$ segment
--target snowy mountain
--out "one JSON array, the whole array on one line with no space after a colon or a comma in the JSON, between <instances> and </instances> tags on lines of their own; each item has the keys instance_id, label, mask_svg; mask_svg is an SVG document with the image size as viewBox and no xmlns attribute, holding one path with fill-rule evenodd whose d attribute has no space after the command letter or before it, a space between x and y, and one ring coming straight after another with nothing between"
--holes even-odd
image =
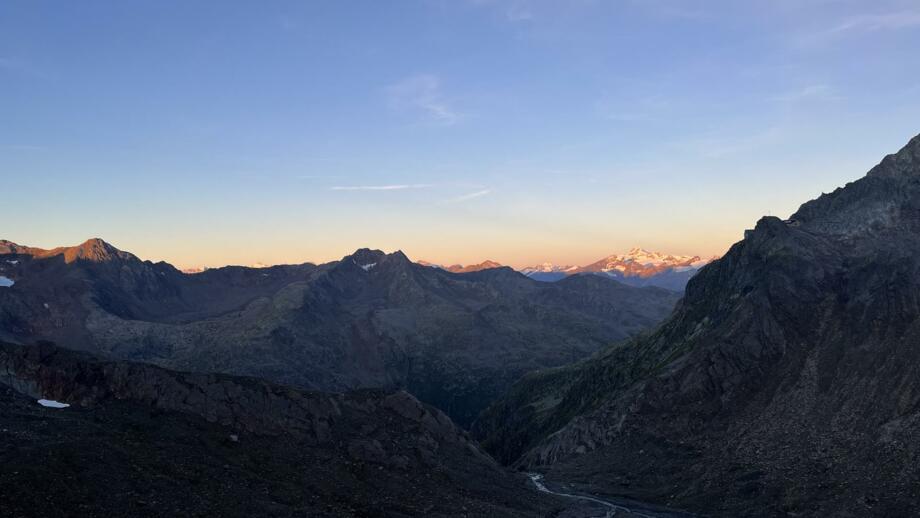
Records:
<instances>
[{"instance_id":1,"label":"snowy mountain","mask_svg":"<svg viewBox=\"0 0 920 518\"><path fill-rule=\"evenodd\" d=\"M533 273L564 273L573 271L578 269L580 267L568 265L561 266L546 262L538 266L534 266L521 269L520 271L526 275Z\"/></svg>"},{"instance_id":2,"label":"snowy mountain","mask_svg":"<svg viewBox=\"0 0 920 518\"><path fill-rule=\"evenodd\" d=\"M569 265L560 266L547 262L537 266L527 267L520 270L522 274L539 281L552 282L557 281L575 272L580 267Z\"/></svg>"},{"instance_id":3,"label":"snowy mountain","mask_svg":"<svg viewBox=\"0 0 920 518\"><path fill-rule=\"evenodd\" d=\"M649 277L668 270L686 271L699 269L710 261L696 256L678 256L656 252L650 252L644 249L637 247L630 250L626 255L612 255L586 266L577 269L574 273L604 273L619 272L626 276Z\"/></svg>"},{"instance_id":4,"label":"snowy mountain","mask_svg":"<svg viewBox=\"0 0 920 518\"><path fill-rule=\"evenodd\" d=\"M683 290L688 280L703 266L709 263L712 259L702 259L698 256L683 256L651 252L636 246L626 254L609 256L588 265L578 267L572 266L559 266L549 263L521 269L521 273L536 280L552 282L573 274L586 273L604 275L635 286L656 286L679 291Z\"/></svg>"}]
</instances>

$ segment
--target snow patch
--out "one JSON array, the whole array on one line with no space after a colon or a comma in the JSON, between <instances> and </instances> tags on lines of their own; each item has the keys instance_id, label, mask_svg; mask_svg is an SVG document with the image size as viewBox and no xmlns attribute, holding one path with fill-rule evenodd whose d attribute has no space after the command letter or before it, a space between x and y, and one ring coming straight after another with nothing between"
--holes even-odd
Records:
<instances>
[{"instance_id":1,"label":"snow patch","mask_svg":"<svg viewBox=\"0 0 920 518\"><path fill-rule=\"evenodd\" d=\"M11 279L9 278L4 276L0 276L0 287L10 287L14 285L16 283Z\"/></svg>"},{"instance_id":2,"label":"snow patch","mask_svg":"<svg viewBox=\"0 0 920 518\"><path fill-rule=\"evenodd\" d=\"M376 266L377 263L371 263L364 265L360 265L363 270L368 271L371 269Z\"/></svg>"},{"instance_id":3,"label":"snow patch","mask_svg":"<svg viewBox=\"0 0 920 518\"><path fill-rule=\"evenodd\" d=\"M16 265L20 262L17 260L7 260L6 262L13 265Z\"/></svg>"},{"instance_id":4,"label":"snow patch","mask_svg":"<svg viewBox=\"0 0 920 518\"><path fill-rule=\"evenodd\" d=\"M69 404L63 403L54 400L42 399L38 399L38 404L44 407L60 409L69 407Z\"/></svg>"}]
</instances>

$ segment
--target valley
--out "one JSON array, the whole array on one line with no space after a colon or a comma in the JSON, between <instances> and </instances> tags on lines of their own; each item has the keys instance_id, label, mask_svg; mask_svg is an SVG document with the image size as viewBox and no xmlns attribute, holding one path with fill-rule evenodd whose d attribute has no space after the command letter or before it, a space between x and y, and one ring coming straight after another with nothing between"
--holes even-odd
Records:
<instances>
[{"instance_id":1,"label":"valley","mask_svg":"<svg viewBox=\"0 0 920 518\"><path fill-rule=\"evenodd\" d=\"M0 0L0 518L906 518L920 516L920 70L920 3L915 0L665 0L141 1L56 2Z\"/></svg>"},{"instance_id":2,"label":"valley","mask_svg":"<svg viewBox=\"0 0 920 518\"><path fill-rule=\"evenodd\" d=\"M592 493L621 495L706 514L740 516L785 515L910 515L917 499L917 450L910 438L917 433L918 406L916 333L920 315L917 252L920 223L916 208L920 202L920 136L897 153L887 157L865 177L803 205L788 221L766 216L722 258L705 267L690 283L676 311L652 333L617 344L571 366L528 374L481 416L475 429L486 449L505 463L589 488Z\"/></svg>"},{"instance_id":3,"label":"valley","mask_svg":"<svg viewBox=\"0 0 920 518\"><path fill-rule=\"evenodd\" d=\"M145 493L132 485L110 501L92 485L47 499L55 506L84 505L123 510L127 493L139 507L154 499L194 514L246 481L254 458L276 478L263 485L267 499L232 503L222 513L363 515L592 516L597 512L644 516L907 515L916 501L920 392L916 382L920 279L920 140L918 136L859 180L805 204L787 220L766 216L722 257L706 265L689 281L684 296L661 288L631 286L587 272L553 282L539 282L503 266L459 273L411 262L404 254L362 249L333 263L252 268L230 267L186 275L167 264L141 260L96 238L76 247L42 250L2 241L3 276L13 281L0 291L0 384L4 385L3 464L7 465L4 502L18 502L6 515L25 515L40 496L27 490L46 464L73 478L86 467L89 436L102 425L121 448L102 455L107 470L92 476L97 483L139 466L164 466L152 443L177 452L199 442L206 449L169 468L176 478L159 480ZM177 485L186 472L220 479L218 464L235 475L224 484L199 488L202 508L189 507ZM301 467L324 461L329 472L293 471L275 464L285 457ZM252 444L243 457L237 443Z\"/></svg>"}]
</instances>

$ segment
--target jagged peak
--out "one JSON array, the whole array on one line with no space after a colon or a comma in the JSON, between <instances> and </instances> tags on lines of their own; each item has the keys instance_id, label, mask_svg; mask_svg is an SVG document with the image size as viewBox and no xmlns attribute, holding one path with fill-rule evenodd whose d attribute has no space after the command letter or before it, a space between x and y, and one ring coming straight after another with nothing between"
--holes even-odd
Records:
<instances>
[{"instance_id":1,"label":"jagged peak","mask_svg":"<svg viewBox=\"0 0 920 518\"><path fill-rule=\"evenodd\" d=\"M54 250L50 251L49 255L58 255L63 254L65 258L65 262L70 263L79 260L83 260L95 262L104 262L116 259L136 259L133 255L122 251L100 238L91 238L77 246Z\"/></svg>"},{"instance_id":2,"label":"jagged peak","mask_svg":"<svg viewBox=\"0 0 920 518\"><path fill-rule=\"evenodd\" d=\"M412 262L402 250L398 250L390 254L387 254L387 257L397 260L400 262L407 263Z\"/></svg>"},{"instance_id":3,"label":"jagged peak","mask_svg":"<svg viewBox=\"0 0 920 518\"><path fill-rule=\"evenodd\" d=\"M100 238L96 237L85 240L86 241L74 248L78 248L85 251L103 253L116 253L120 251L117 248Z\"/></svg>"},{"instance_id":4,"label":"jagged peak","mask_svg":"<svg viewBox=\"0 0 920 518\"><path fill-rule=\"evenodd\" d=\"M341 263L352 263L360 267L366 271L369 271L373 268L382 263L395 264L410 264L411 262L405 254L400 250L388 254L378 249L360 248L353 253L343 258Z\"/></svg>"},{"instance_id":5,"label":"jagged peak","mask_svg":"<svg viewBox=\"0 0 920 518\"><path fill-rule=\"evenodd\" d=\"M344 263L351 262L362 267L366 265L379 263L378 262L387 255L382 251L377 249L361 248L350 254L344 257L341 262Z\"/></svg>"},{"instance_id":6,"label":"jagged peak","mask_svg":"<svg viewBox=\"0 0 920 518\"><path fill-rule=\"evenodd\" d=\"M920 228L913 208L920 197L920 190L916 181L920 178L920 135L914 137L896 153L888 155L863 177L802 204L786 223L792 226L823 234L849 237L872 236L881 231L902 228Z\"/></svg>"},{"instance_id":7,"label":"jagged peak","mask_svg":"<svg viewBox=\"0 0 920 518\"><path fill-rule=\"evenodd\" d=\"M912 138L905 146L896 153L887 155L881 162L870 170L867 176L872 177L898 177L920 175L920 134Z\"/></svg>"}]
</instances>

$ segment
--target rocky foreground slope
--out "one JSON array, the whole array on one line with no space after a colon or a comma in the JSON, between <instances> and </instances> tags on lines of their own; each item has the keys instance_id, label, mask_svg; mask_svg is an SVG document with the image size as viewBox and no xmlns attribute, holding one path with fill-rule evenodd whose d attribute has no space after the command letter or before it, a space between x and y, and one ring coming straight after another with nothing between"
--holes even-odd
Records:
<instances>
[{"instance_id":1,"label":"rocky foreground slope","mask_svg":"<svg viewBox=\"0 0 920 518\"><path fill-rule=\"evenodd\" d=\"M15 284L0 288L0 339L22 343L47 340L110 358L148 362L175 369L257 376L310 389L336 391L367 387L405 388L421 399L438 406L464 427L469 425L478 413L525 372L579 360L605 345L651 327L669 314L679 295L661 289L629 287L607 279L574 277L552 285L533 281L506 267L459 274L414 264L400 252L390 254L364 249L333 263L254 268L228 267L187 275L167 264L143 261L98 239L74 247L43 251L0 241L0 274Z\"/></svg>"},{"instance_id":2,"label":"rocky foreground slope","mask_svg":"<svg viewBox=\"0 0 920 518\"><path fill-rule=\"evenodd\" d=\"M361 391L345 394L310 393L250 378L173 372L150 365L105 361L46 345L22 347L0 343L0 505L1 516L550 516L562 511L570 503L534 491L524 477L510 473L485 454L441 412L423 404L405 392ZM44 408L35 403L41 397L72 405L64 409Z\"/></svg>"},{"instance_id":3,"label":"rocky foreground slope","mask_svg":"<svg viewBox=\"0 0 920 518\"><path fill-rule=\"evenodd\" d=\"M898 153L887 157L863 178L803 205L788 221L767 216L722 258L705 267L691 280L676 312L651 334L609 348L577 365L529 374L485 414L475 428L489 450L507 462L547 472L547 480L566 480L602 494L622 495L718 516L914 516L920 497L920 213L920 140L918 136Z\"/></svg>"}]
</instances>

